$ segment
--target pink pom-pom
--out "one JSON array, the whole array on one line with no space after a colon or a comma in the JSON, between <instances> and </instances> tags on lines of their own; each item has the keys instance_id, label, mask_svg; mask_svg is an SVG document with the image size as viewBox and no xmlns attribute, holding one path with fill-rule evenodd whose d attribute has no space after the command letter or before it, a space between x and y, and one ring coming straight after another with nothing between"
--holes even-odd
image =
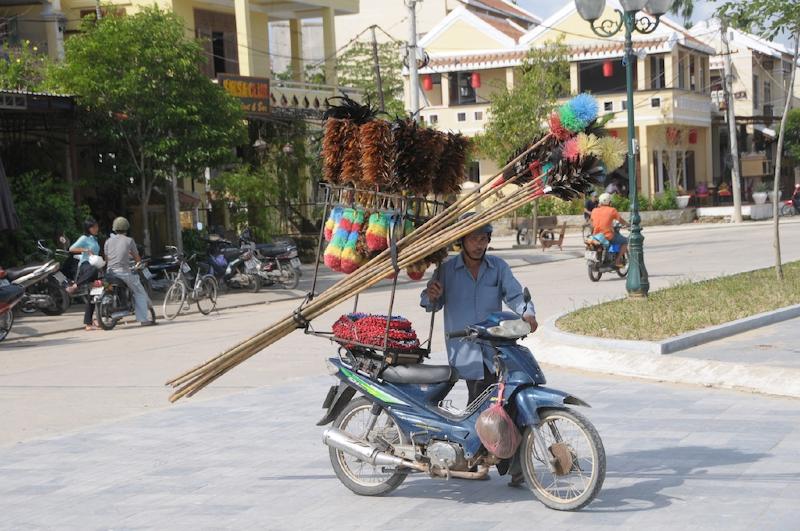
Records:
<instances>
[{"instance_id":1,"label":"pink pom-pom","mask_svg":"<svg viewBox=\"0 0 800 531\"><path fill-rule=\"evenodd\" d=\"M571 138L565 142L562 153L564 159L573 162L577 161L581 154L579 148L578 142L576 138Z\"/></svg>"}]
</instances>

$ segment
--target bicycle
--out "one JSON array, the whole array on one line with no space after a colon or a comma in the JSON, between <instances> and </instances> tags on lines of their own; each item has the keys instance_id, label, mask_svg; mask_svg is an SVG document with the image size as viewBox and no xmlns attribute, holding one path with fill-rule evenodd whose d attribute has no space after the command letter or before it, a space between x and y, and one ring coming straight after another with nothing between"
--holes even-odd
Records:
<instances>
[{"instance_id":1,"label":"bicycle","mask_svg":"<svg viewBox=\"0 0 800 531\"><path fill-rule=\"evenodd\" d=\"M196 253L186 260L183 254L178 252L177 247L170 246L166 247L178 258L180 265L174 279L167 292L162 307L164 318L171 321L183 311L188 310L190 302L196 302L199 312L206 316L215 309L216 305L218 288L216 279L208 271L208 265L204 274L201 270L205 264L199 264L197 273L194 277L193 286L189 286L189 275L192 271L189 262L196 260Z\"/></svg>"}]
</instances>

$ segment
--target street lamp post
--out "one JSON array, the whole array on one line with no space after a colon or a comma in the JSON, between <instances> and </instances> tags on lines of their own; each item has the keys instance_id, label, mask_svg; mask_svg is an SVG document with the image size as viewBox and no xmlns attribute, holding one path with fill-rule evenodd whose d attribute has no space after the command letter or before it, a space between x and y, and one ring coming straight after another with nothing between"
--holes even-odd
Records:
<instances>
[{"instance_id":1,"label":"street lamp post","mask_svg":"<svg viewBox=\"0 0 800 531\"><path fill-rule=\"evenodd\" d=\"M627 101L627 120L629 197L631 206L631 231L629 243L629 267L626 284L626 288L630 297L646 297L649 291L649 278L644 262L643 242L644 238L641 232L641 218L639 212L638 194L636 178L636 149L633 94L633 63L636 59L632 45L632 32L647 34L654 32L660 21L660 17L670 8L672 0L619 0L623 10L615 10L615 17L600 20L605 8L605 0L575 0L576 7L581 17L589 22L594 33L601 37L607 38L625 30L624 60L626 71ZM639 14L644 9L650 16Z\"/></svg>"}]
</instances>

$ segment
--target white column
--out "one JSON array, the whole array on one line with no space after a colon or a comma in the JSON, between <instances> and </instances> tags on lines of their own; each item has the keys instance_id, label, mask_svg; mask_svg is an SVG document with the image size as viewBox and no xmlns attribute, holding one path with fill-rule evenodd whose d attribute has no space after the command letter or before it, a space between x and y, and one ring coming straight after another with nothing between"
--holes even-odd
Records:
<instances>
[{"instance_id":1,"label":"white column","mask_svg":"<svg viewBox=\"0 0 800 531\"><path fill-rule=\"evenodd\" d=\"M334 17L335 15L333 8L329 7L323 10L322 21L323 19L323 38L325 65L325 81L327 85L338 86L336 70L336 43Z\"/></svg>"},{"instance_id":2,"label":"white column","mask_svg":"<svg viewBox=\"0 0 800 531\"><path fill-rule=\"evenodd\" d=\"M290 43L290 49L292 74L293 80L300 82L304 81L303 60L302 19L292 19L289 21Z\"/></svg>"},{"instance_id":3,"label":"white column","mask_svg":"<svg viewBox=\"0 0 800 531\"><path fill-rule=\"evenodd\" d=\"M254 47L253 36L251 29L250 16L250 4L249 0L234 0L236 30L237 34L237 49L239 69L239 74L243 76L250 76L255 75Z\"/></svg>"},{"instance_id":4,"label":"white column","mask_svg":"<svg viewBox=\"0 0 800 531\"><path fill-rule=\"evenodd\" d=\"M52 60L59 61L64 60L64 35L63 30L66 24L66 19L61 9L60 0L52 0L46 4L41 13L42 17L46 21L45 25L47 41L48 55Z\"/></svg>"}]
</instances>

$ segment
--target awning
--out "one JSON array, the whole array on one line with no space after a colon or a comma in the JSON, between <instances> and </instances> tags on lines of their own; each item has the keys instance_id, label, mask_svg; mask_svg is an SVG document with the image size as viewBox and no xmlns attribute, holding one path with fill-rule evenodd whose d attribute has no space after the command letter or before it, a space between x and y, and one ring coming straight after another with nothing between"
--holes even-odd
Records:
<instances>
[{"instance_id":1,"label":"awning","mask_svg":"<svg viewBox=\"0 0 800 531\"><path fill-rule=\"evenodd\" d=\"M1 159L0 162L0 230L16 230L20 228L20 223L14 206L10 188Z\"/></svg>"},{"instance_id":2,"label":"awning","mask_svg":"<svg viewBox=\"0 0 800 531\"><path fill-rule=\"evenodd\" d=\"M758 131L763 134L763 135L772 139L776 139L777 135L775 130L760 124L755 124L754 129Z\"/></svg>"},{"instance_id":3,"label":"awning","mask_svg":"<svg viewBox=\"0 0 800 531\"><path fill-rule=\"evenodd\" d=\"M200 199L194 195L179 189L178 191L179 199L180 206L182 210L191 210L196 207L200 204Z\"/></svg>"}]
</instances>

